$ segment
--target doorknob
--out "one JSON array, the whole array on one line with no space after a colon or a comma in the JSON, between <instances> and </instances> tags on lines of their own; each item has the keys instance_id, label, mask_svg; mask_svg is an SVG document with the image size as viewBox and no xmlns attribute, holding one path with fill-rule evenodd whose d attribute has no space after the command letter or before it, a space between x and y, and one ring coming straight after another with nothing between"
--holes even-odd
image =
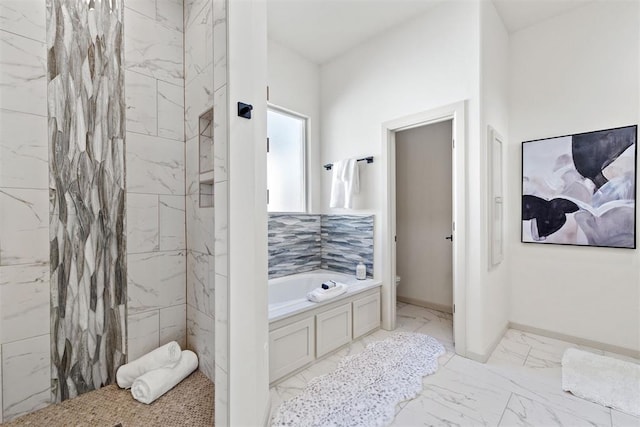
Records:
<instances>
[{"instance_id":1,"label":"doorknob","mask_svg":"<svg viewBox=\"0 0 640 427\"><path fill-rule=\"evenodd\" d=\"M450 240L453 241L453 235L452 235L445 237L446 240Z\"/></svg>"}]
</instances>

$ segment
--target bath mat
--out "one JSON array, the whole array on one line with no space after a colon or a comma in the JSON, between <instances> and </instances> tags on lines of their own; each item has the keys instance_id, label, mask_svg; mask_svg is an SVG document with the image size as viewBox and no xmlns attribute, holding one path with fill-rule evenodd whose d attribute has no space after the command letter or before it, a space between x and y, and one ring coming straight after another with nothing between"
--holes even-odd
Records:
<instances>
[{"instance_id":1,"label":"bath mat","mask_svg":"<svg viewBox=\"0 0 640 427\"><path fill-rule=\"evenodd\" d=\"M282 403L272 418L272 426L355 426L370 427L387 425L394 419L396 403L415 397L422 389L422 377L435 373L438 367L438 357L445 354L445 349L437 340L427 335L417 333L399 332L382 341L370 343L363 352L348 356L341 360L335 371L312 379L300 394Z\"/></svg>"},{"instance_id":2,"label":"bath mat","mask_svg":"<svg viewBox=\"0 0 640 427\"><path fill-rule=\"evenodd\" d=\"M571 348L565 351L562 360L562 388L581 398L640 417L640 365Z\"/></svg>"}]
</instances>

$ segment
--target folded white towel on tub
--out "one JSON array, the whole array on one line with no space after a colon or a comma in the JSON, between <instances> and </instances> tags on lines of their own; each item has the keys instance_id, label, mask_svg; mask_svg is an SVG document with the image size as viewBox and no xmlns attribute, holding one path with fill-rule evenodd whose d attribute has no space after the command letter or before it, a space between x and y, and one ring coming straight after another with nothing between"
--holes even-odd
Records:
<instances>
[{"instance_id":1,"label":"folded white towel on tub","mask_svg":"<svg viewBox=\"0 0 640 427\"><path fill-rule=\"evenodd\" d=\"M130 388L135 380L137 378L151 370L167 366L175 365L181 357L181 348L177 342L172 341L154 350L127 364L120 366L116 374L117 385L122 388Z\"/></svg>"},{"instance_id":2,"label":"folded white towel on tub","mask_svg":"<svg viewBox=\"0 0 640 427\"><path fill-rule=\"evenodd\" d=\"M307 294L307 300L314 302L322 302L331 299L340 295L347 291L347 285L343 283L336 282L336 286L328 289L317 288Z\"/></svg>"},{"instance_id":3,"label":"folded white towel on tub","mask_svg":"<svg viewBox=\"0 0 640 427\"><path fill-rule=\"evenodd\" d=\"M188 350L184 350L176 366L160 368L148 372L136 379L132 385L131 392L134 398L141 403L150 404L179 383L195 370L198 366L198 359L195 353Z\"/></svg>"}]
</instances>

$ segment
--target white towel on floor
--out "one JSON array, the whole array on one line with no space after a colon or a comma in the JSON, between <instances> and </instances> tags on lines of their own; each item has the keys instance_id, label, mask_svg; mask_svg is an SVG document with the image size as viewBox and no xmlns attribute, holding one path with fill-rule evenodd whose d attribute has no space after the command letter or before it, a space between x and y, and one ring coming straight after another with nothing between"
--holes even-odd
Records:
<instances>
[{"instance_id":1,"label":"white towel on floor","mask_svg":"<svg viewBox=\"0 0 640 427\"><path fill-rule=\"evenodd\" d=\"M343 283L336 282L336 286L332 288L328 289L317 288L307 294L307 300L314 302L322 302L338 296L346 292L347 290L347 285Z\"/></svg>"},{"instance_id":2,"label":"white towel on floor","mask_svg":"<svg viewBox=\"0 0 640 427\"><path fill-rule=\"evenodd\" d=\"M121 366L117 371L116 378L118 386L122 388L127 388L131 387L136 378L151 370L167 366L175 365L181 357L181 348L177 342L172 341L131 362Z\"/></svg>"},{"instance_id":3,"label":"white towel on floor","mask_svg":"<svg viewBox=\"0 0 640 427\"><path fill-rule=\"evenodd\" d=\"M354 195L359 193L359 172L357 159L348 159L335 162L332 167L332 179L330 203L330 207L335 208L346 208L351 209L353 205L353 199Z\"/></svg>"},{"instance_id":4,"label":"white towel on floor","mask_svg":"<svg viewBox=\"0 0 640 427\"><path fill-rule=\"evenodd\" d=\"M198 366L198 359L195 353L188 350L184 350L177 364L171 367L159 368L148 372L136 379L133 383L131 390L132 396L141 403L150 404L179 383L195 370Z\"/></svg>"}]
</instances>

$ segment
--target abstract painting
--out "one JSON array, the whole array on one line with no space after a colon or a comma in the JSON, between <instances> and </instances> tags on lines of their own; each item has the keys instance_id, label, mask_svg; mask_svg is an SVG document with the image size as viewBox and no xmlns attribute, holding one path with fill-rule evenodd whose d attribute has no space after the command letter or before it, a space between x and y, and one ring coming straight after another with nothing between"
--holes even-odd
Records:
<instances>
[{"instance_id":1,"label":"abstract painting","mask_svg":"<svg viewBox=\"0 0 640 427\"><path fill-rule=\"evenodd\" d=\"M607 247L635 249L636 149L637 125L523 142L522 155L522 242Z\"/></svg>"}]
</instances>

